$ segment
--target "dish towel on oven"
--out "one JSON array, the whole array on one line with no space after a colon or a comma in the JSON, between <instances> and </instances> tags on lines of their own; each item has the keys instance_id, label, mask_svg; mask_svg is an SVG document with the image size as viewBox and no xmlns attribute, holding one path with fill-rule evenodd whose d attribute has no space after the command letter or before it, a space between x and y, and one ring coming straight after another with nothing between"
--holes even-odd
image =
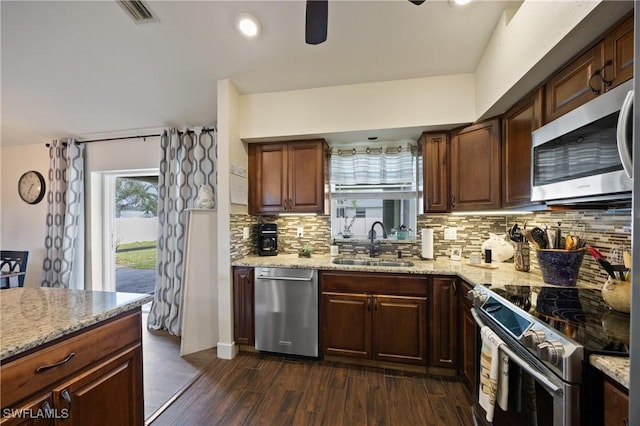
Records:
<instances>
[{"instance_id":1,"label":"dish towel on oven","mask_svg":"<svg viewBox=\"0 0 640 426\"><path fill-rule=\"evenodd\" d=\"M481 329L482 348L481 351L479 397L479 405L486 410L486 419L489 423L493 421L494 409L496 401L505 412L508 408L508 374L509 358L498 348L505 343L488 327L484 325Z\"/></svg>"}]
</instances>

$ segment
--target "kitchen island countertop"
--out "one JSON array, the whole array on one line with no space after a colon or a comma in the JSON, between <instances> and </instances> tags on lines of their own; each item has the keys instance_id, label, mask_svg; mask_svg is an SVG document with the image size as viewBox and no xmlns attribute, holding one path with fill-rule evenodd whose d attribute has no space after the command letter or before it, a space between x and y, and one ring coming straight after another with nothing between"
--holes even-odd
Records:
<instances>
[{"instance_id":1,"label":"kitchen island countertop","mask_svg":"<svg viewBox=\"0 0 640 426\"><path fill-rule=\"evenodd\" d=\"M136 308L152 300L152 295L142 294L90 291L37 287L23 287L0 290L0 360L4 360L82 329Z\"/></svg>"}]
</instances>

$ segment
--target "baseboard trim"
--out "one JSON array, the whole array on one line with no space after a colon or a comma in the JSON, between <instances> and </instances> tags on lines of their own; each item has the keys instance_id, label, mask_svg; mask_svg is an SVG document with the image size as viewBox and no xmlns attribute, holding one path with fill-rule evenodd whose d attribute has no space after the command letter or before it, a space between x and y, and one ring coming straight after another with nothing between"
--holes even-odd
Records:
<instances>
[{"instance_id":1,"label":"baseboard trim","mask_svg":"<svg viewBox=\"0 0 640 426\"><path fill-rule=\"evenodd\" d=\"M232 344L219 342L217 344L217 357L221 359L225 359L229 360L234 359L238 352L238 346L233 342Z\"/></svg>"}]
</instances>

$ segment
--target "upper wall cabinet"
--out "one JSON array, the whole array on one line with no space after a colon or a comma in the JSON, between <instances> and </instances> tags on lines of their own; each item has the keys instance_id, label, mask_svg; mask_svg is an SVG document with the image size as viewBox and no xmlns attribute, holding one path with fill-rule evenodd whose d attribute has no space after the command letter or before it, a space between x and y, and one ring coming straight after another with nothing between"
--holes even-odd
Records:
<instances>
[{"instance_id":1,"label":"upper wall cabinet","mask_svg":"<svg viewBox=\"0 0 640 426\"><path fill-rule=\"evenodd\" d=\"M291 213L325 213L325 191L327 148L325 140L308 140L277 143L268 143L250 144L248 161L249 171L249 214L271 214L284 212Z\"/></svg>"},{"instance_id":2,"label":"upper wall cabinet","mask_svg":"<svg viewBox=\"0 0 640 426\"><path fill-rule=\"evenodd\" d=\"M631 14L596 44L549 79L545 86L546 107L544 122L547 123L572 110L629 79L633 77L633 17Z\"/></svg>"},{"instance_id":3,"label":"upper wall cabinet","mask_svg":"<svg viewBox=\"0 0 640 426\"><path fill-rule=\"evenodd\" d=\"M503 163L502 186L502 206L506 208L521 207L531 205L531 146L532 140L531 133L542 125L542 113L543 89L538 89L507 111L503 117L503 130L502 155Z\"/></svg>"},{"instance_id":4,"label":"upper wall cabinet","mask_svg":"<svg viewBox=\"0 0 640 426\"><path fill-rule=\"evenodd\" d=\"M500 119L495 119L469 126L460 130L452 136L450 144L450 206L452 211L497 209L501 207L501 152Z\"/></svg>"},{"instance_id":5,"label":"upper wall cabinet","mask_svg":"<svg viewBox=\"0 0 640 426\"><path fill-rule=\"evenodd\" d=\"M449 207L448 204L449 184L447 163L448 159L447 154L448 137L447 133L424 133L421 138L423 156L424 206L424 212L447 212Z\"/></svg>"}]
</instances>

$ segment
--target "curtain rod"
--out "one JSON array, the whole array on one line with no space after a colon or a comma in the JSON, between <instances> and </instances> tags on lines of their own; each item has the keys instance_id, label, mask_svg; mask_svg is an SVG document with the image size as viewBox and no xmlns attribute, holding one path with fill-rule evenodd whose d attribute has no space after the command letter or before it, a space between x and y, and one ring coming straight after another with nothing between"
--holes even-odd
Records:
<instances>
[{"instance_id":1,"label":"curtain rod","mask_svg":"<svg viewBox=\"0 0 640 426\"><path fill-rule=\"evenodd\" d=\"M141 139L145 140L149 137L159 137L163 134L148 134L146 135L140 135L119 137L88 140L78 140L79 145L80 144L97 142L110 141L122 140L131 139ZM204 127L201 132L210 132L216 130L214 127L210 128ZM194 131L189 129L186 133L195 133ZM50 143L45 143L46 147L50 147ZM186 132L179 131L178 130L178 135ZM63 146L66 146L66 142L63 142Z\"/></svg>"}]
</instances>

